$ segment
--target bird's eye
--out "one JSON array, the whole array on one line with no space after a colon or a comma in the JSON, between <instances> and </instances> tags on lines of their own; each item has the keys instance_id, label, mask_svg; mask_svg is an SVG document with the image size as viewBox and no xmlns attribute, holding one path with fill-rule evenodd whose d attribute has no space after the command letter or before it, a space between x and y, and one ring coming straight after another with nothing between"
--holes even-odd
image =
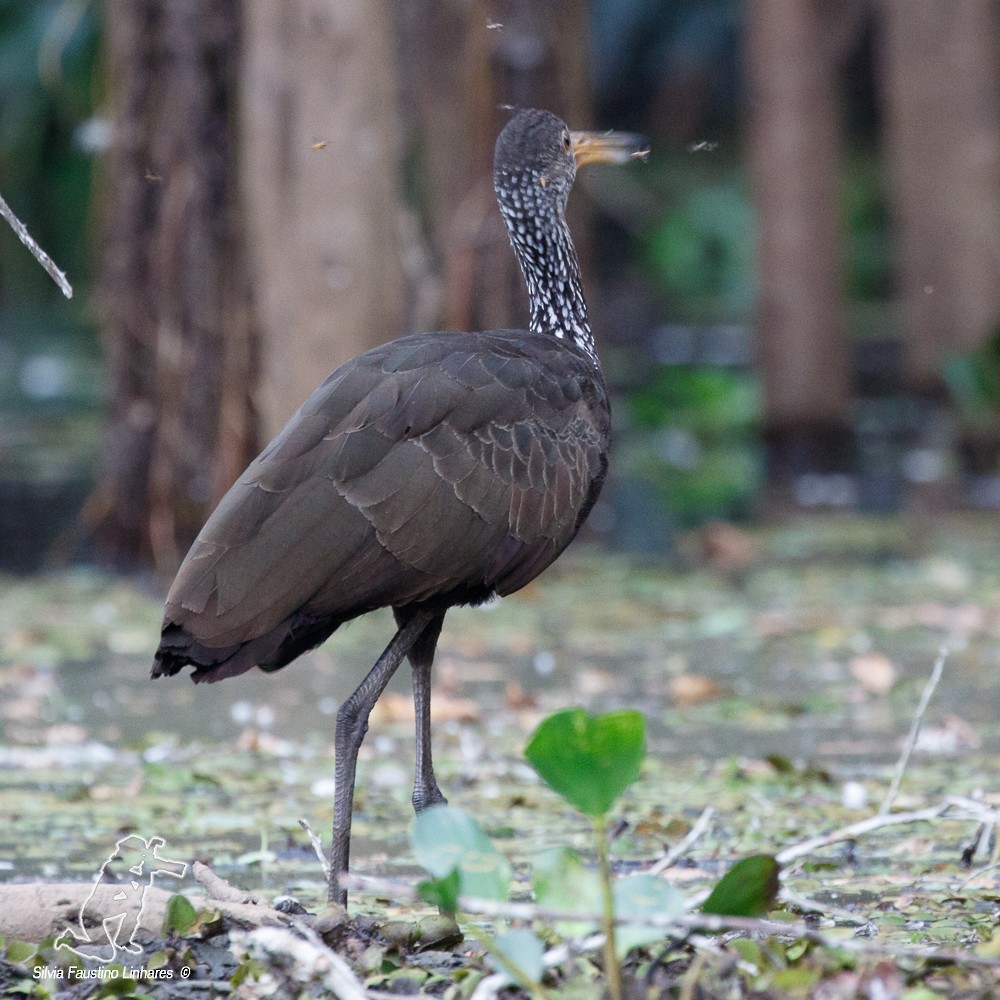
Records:
<instances>
[{"instance_id":1,"label":"bird's eye","mask_svg":"<svg viewBox=\"0 0 1000 1000\"><path fill-rule=\"evenodd\" d=\"M562 136L562 143L564 151L568 153L572 147L571 137L567 131L563 131Z\"/></svg>"}]
</instances>

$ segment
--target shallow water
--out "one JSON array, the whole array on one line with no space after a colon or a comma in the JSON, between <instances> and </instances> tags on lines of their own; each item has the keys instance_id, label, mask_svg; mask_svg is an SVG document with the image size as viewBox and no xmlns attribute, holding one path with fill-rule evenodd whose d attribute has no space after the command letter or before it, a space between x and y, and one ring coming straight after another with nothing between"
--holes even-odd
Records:
<instances>
[{"instance_id":1,"label":"shallow water","mask_svg":"<svg viewBox=\"0 0 1000 1000\"><path fill-rule=\"evenodd\" d=\"M939 761L942 782L960 783L964 758L996 754L1000 743L996 706L1000 701L1000 565L988 522L968 518L930 532L880 522L862 529L836 522L751 536L751 559L740 566L671 568L580 548L520 595L485 609L456 609L445 624L435 669L435 753L445 794L499 829L517 829L519 848L553 837L552 816L541 818L538 782L520 757L533 726L549 711L575 703L592 708L639 707L647 717L651 768L670 774L655 786L666 808L699 809L698 773L770 759L763 767L880 781L896 756L938 649L947 642L953 650L925 720L925 760ZM0 809L11 816L0 844L0 878L87 876L101 843L118 829L154 828L177 848L203 854L247 884L317 883L314 860L296 821L303 815L324 835L331 809L335 711L392 635L391 616L376 614L342 629L328 644L275 675L253 673L215 685L193 685L185 678L147 679L160 611L158 599L127 582L75 570L58 576L8 582L0 594L0 725ZM408 679L402 669L372 719L360 766L355 852L371 870L405 864L405 837L413 748ZM558 836L586 825L556 815Z\"/></svg>"}]
</instances>

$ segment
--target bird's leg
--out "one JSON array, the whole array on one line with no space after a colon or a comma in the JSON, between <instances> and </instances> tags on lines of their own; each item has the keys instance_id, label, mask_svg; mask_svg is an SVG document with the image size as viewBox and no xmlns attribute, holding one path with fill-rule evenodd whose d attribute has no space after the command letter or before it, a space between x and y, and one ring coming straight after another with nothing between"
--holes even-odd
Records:
<instances>
[{"instance_id":1,"label":"bird's leg","mask_svg":"<svg viewBox=\"0 0 1000 1000\"><path fill-rule=\"evenodd\" d=\"M413 678L413 694L416 729L416 757L412 803L417 812L436 804L444 804L447 800L438 787L433 769L430 714L431 702L431 670L437 642L442 628L445 612L442 611L428 624L412 647L409 654ZM402 624L397 611L397 622Z\"/></svg>"},{"instance_id":2,"label":"bird's leg","mask_svg":"<svg viewBox=\"0 0 1000 1000\"><path fill-rule=\"evenodd\" d=\"M358 752L368 728L368 719L372 709L399 665L437 613L428 610L415 613L400 627L371 670L350 697L342 705L337 714L335 741L335 773L334 816L330 860L328 895L330 902L346 905L347 893L339 885L339 874L348 871L353 803Z\"/></svg>"}]
</instances>

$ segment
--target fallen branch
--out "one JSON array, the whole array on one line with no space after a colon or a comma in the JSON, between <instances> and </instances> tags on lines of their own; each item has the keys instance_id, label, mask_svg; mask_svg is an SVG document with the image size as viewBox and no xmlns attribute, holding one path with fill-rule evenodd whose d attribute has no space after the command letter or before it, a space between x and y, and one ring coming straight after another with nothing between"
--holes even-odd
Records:
<instances>
[{"instance_id":1,"label":"fallen branch","mask_svg":"<svg viewBox=\"0 0 1000 1000\"><path fill-rule=\"evenodd\" d=\"M262 897L233 887L229 882L217 875L204 863L196 861L192 867L192 873L196 880L202 885L210 899L218 902L264 906L270 908L270 903Z\"/></svg>"},{"instance_id":2,"label":"fallen branch","mask_svg":"<svg viewBox=\"0 0 1000 1000\"><path fill-rule=\"evenodd\" d=\"M0 196L0 215L6 220L22 242L56 283L67 299L72 299L73 290L63 271L58 268L51 258L39 245L30 234L25 226L10 208L4 199Z\"/></svg>"},{"instance_id":3,"label":"fallen branch","mask_svg":"<svg viewBox=\"0 0 1000 1000\"><path fill-rule=\"evenodd\" d=\"M808 855L816 850L842 841L853 840L860 836L885 827L928 821L939 818L951 808L950 804L946 801L935 806L913 811L887 815L877 814L829 833L817 836L787 847L774 856L783 867L791 862Z\"/></svg>"},{"instance_id":4,"label":"fallen branch","mask_svg":"<svg viewBox=\"0 0 1000 1000\"><path fill-rule=\"evenodd\" d=\"M295 929L272 927L261 927L249 932L233 932L230 938L232 951L239 958L248 955L265 967L267 976L284 979L285 983L276 983L278 995L298 996L302 985L319 984L327 994L346 1000L368 1000L365 988L346 961L325 945L318 935L302 925L296 925Z\"/></svg>"}]
</instances>

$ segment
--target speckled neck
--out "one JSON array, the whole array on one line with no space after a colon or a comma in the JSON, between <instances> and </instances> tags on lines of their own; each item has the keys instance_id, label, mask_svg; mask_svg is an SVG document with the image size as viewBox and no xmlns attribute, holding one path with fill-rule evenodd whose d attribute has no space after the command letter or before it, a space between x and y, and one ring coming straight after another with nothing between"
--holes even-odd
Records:
<instances>
[{"instance_id":1,"label":"speckled neck","mask_svg":"<svg viewBox=\"0 0 1000 1000\"><path fill-rule=\"evenodd\" d=\"M534 170L513 170L503 167L495 171L494 184L499 207L527 286L530 305L530 330L572 342L597 360L595 346L581 283L578 260L564 212L570 185L558 187Z\"/></svg>"}]
</instances>

